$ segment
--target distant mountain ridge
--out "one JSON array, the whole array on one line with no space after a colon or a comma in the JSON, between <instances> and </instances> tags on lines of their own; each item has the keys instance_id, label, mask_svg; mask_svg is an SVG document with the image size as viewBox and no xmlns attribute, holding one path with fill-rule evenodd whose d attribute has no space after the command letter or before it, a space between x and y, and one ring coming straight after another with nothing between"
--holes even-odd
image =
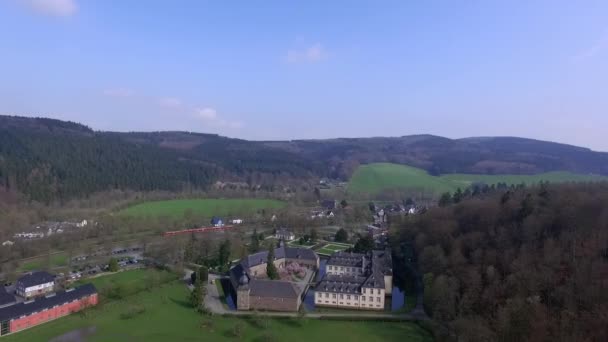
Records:
<instances>
[{"instance_id":1,"label":"distant mountain ridge","mask_svg":"<svg viewBox=\"0 0 608 342\"><path fill-rule=\"evenodd\" d=\"M45 201L84 196L97 191L116 189L179 191L188 188L205 189L217 180L234 180L263 186L271 190L275 185L304 183L322 177L347 179L359 165L377 162L386 162L410 165L424 169L434 175L449 173L505 174L530 174L553 171L569 171L579 173L608 175L608 153L596 152L586 148L537 140L512 137L485 137L453 139L430 135L418 135L398 137L346 138L315 140L271 141L250 141L211 134L173 131L159 132L101 132L77 123L45 118L0 116L0 186L24 193L34 199Z\"/></svg>"}]
</instances>

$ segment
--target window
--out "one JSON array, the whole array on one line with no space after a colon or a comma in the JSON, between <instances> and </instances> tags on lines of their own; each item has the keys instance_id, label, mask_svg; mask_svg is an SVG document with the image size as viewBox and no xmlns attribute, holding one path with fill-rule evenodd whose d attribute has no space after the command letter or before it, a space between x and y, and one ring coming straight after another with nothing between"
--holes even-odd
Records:
<instances>
[{"instance_id":1,"label":"window","mask_svg":"<svg viewBox=\"0 0 608 342\"><path fill-rule=\"evenodd\" d=\"M358 300L359 299L357 295L355 295L354 298L356 300Z\"/></svg>"},{"instance_id":2,"label":"window","mask_svg":"<svg viewBox=\"0 0 608 342\"><path fill-rule=\"evenodd\" d=\"M335 299L336 299L336 294L332 294L332 298Z\"/></svg>"},{"instance_id":3,"label":"window","mask_svg":"<svg viewBox=\"0 0 608 342\"><path fill-rule=\"evenodd\" d=\"M347 300L350 300L351 298L351 296L349 295L347 295Z\"/></svg>"},{"instance_id":4,"label":"window","mask_svg":"<svg viewBox=\"0 0 608 342\"><path fill-rule=\"evenodd\" d=\"M363 294L367 293L366 292L366 289L362 289Z\"/></svg>"},{"instance_id":5,"label":"window","mask_svg":"<svg viewBox=\"0 0 608 342\"><path fill-rule=\"evenodd\" d=\"M377 297L377 302L380 303L381 301L381 297Z\"/></svg>"},{"instance_id":6,"label":"window","mask_svg":"<svg viewBox=\"0 0 608 342\"><path fill-rule=\"evenodd\" d=\"M344 271L342 270L344 269L341 265L340 270L340 271Z\"/></svg>"},{"instance_id":7,"label":"window","mask_svg":"<svg viewBox=\"0 0 608 342\"><path fill-rule=\"evenodd\" d=\"M329 294L327 293L325 293L325 298L329 298Z\"/></svg>"},{"instance_id":8,"label":"window","mask_svg":"<svg viewBox=\"0 0 608 342\"><path fill-rule=\"evenodd\" d=\"M332 270L332 266L328 266L328 269L331 270Z\"/></svg>"},{"instance_id":9,"label":"window","mask_svg":"<svg viewBox=\"0 0 608 342\"><path fill-rule=\"evenodd\" d=\"M344 297L344 295L342 294L340 294L340 299L343 299Z\"/></svg>"},{"instance_id":10,"label":"window","mask_svg":"<svg viewBox=\"0 0 608 342\"><path fill-rule=\"evenodd\" d=\"M365 301L366 299L366 297L364 296L362 296L362 301Z\"/></svg>"}]
</instances>

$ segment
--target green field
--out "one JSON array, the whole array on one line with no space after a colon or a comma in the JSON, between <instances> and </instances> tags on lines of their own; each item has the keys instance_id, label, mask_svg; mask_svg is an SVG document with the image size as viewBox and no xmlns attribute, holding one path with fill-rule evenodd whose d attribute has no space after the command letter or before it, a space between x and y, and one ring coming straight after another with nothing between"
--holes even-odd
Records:
<instances>
[{"instance_id":1,"label":"green field","mask_svg":"<svg viewBox=\"0 0 608 342\"><path fill-rule=\"evenodd\" d=\"M293 319L262 319L262 324L257 324L252 320L230 317L212 316L202 316L194 311L187 302L188 294L186 287L178 282L173 282L148 291L144 291L120 301L114 301L88 311L86 315L75 314L2 338L6 341L47 341L69 333L76 334L80 333L80 338L68 340L91 341L290 341L328 341L342 339L350 341L385 341L432 341L430 334L414 323L365 322L359 321L351 322L308 319L304 321ZM134 307L138 308L139 313L126 319L124 314ZM241 337L235 337L234 332L236 324L241 327Z\"/></svg>"},{"instance_id":2,"label":"green field","mask_svg":"<svg viewBox=\"0 0 608 342\"><path fill-rule=\"evenodd\" d=\"M262 209L275 209L284 207L285 203L281 201L269 199L183 199L177 200L156 201L146 202L129 207L120 211L119 214L129 216L140 216L155 217L166 216L174 218L182 218L189 208L193 215L209 217L216 216L244 215L253 214Z\"/></svg>"},{"instance_id":3,"label":"green field","mask_svg":"<svg viewBox=\"0 0 608 342\"><path fill-rule=\"evenodd\" d=\"M107 289L116 285L120 285L127 294L136 293L145 290L150 283L163 283L173 278L173 275L169 272L152 269L137 269L135 270L125 271L111 274L103 275L94 278L81 280L77 282L77 286L86 283L92 283L97 288L98 292L103 293Z\"/></svg>"},{"instance_id":4,"label":"green field","mask_svg":"<svg viewBox=\"0 0 608 342\"><path fill-rule=\"evenodd\" d=\"M475 182L483 182L489 185L501 182L509 184L536 184L541 181L558 182L583 182L608 180L608 177L593 175L585 175L568 172L552 172L533 175L486 175L464 174L446 174L438 177L430 175L424 170L404 165L385 163L375 163L360 166L351 177L348 187L349 193L358 193L377 194L388 189L399 189L422 190L438 194L455 191L459 187L463 189Z\"/></svg>"},{"instance_id":5,"label":"green field","mask_svg":"<svg viewBox=\"0 0 608 342\"><path fill-rule=\"evenodd\" d=\"M47 265L52 268L64 266L68 266L68 257L66 253L58 253L50 256L44 256L33 259L27 261L22 263L19 268L19 271L25 272L29 271L40 270L45 269Z\"/></svg>"},{"instance_id":6,"label":"green field","mask_svg":"<svg viewBox=\"0 0 608 342\"><path fill-rule=\"evenodd\" d=\"M315 251L319 254L326 255L330 256L337 252L346 250L347 249L352 247L352 245L345 244L341 243L330 243Z\"/></svg>"}]
</instances>

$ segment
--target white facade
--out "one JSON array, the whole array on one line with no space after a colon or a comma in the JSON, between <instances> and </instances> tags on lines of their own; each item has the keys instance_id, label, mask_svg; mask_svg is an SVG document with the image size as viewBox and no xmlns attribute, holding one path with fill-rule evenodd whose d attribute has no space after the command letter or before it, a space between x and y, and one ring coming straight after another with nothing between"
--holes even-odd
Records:
<instances>
[{"instance_id":1,"label":"white facade","mask_svg":"<svg viewBox=\"0 0 608 342\"><path fill-rule=\"evenodd\" d=\"M315 305L319 306L332 307L351 309L378 310L384 310L385 300L385 289L363 288L361 293L337 293L318 291L315 292Z\"/></svg>"},{"instance_id":2,"label":"white facade","mask_svg":"<svg viewBox=\"0 0 608 342\"><path fill-rule=\"evenodd\" d=\"M342 275L359 276L363 275L363 269L359 267L347 266L341 266L327 265L326 268L326 273L332 275Z\"/></svg>"},{"instance_id":3,"label":"white facade","mask_svg":"<svg viewBox=\"0 0 608 342\"><path fill-rule=\"evenodd\" d=\"M28 298L36 296L45 294L54 290L54 282L50 282L42 284L27 287L23 287L18 284L16 288L16 294L24 298Z\"/></svg>"}]
</instances>

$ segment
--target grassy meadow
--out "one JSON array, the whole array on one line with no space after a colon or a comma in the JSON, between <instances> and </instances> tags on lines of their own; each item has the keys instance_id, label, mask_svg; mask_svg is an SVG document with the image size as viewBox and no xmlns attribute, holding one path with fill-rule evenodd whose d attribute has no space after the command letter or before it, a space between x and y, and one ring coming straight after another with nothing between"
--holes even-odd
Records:
<instances>
[{"instance_id":1,"label":"grassy meadow","mask_svg":"<svg viewBox=\"0 0 608 342\"><path fill-rule=\"evenodd\" d=\"M375 163L360 166L349 180L348 193L360 193L377 194L387 189L403 189L422 190L438 194L455 191L459 187L464 189L475 182L483 182L489 185L503 182L509 184L536 184L542 181L557 182L584 182L608 180L608 177L593 175L585 175L568 172L552 172L533 175L487 175L465 174L446 174L438 177L430 175L424 170L410 166L387 163Z\"/></svg>"},{"instance_id":2,"label":"grassy meadow","mask_svg":"<svg viewBox=\"0 0 608 342\"><path fill-rule=\"evenodd\" d=\"M66 266L68 265L68 258L67 254L62 252L63 253L58 253L47 256L43 256L28 260L24 262L19 266L18 270L22 272L26 272L46 269L48 266L52 268Z\"/></svg>"},{"instance_id":3,"label":"grassy meadow","mask_svg":"<svg viewBox=\"0 0 608 342\"><path fill-rule=\"evenodd\" d=\"M183 217L187 210L191 210L193 215L210 217L215 216L220 216L243 215L253 214L262 209L276 209L284 207L285 203L281 201L269 199L179 199L175 200L153 201L138 204L125 208L119 212L120 215L142 217L156 217L165 216L173 218L179 218Z\"/></svg>"},{"instance_id":4,"label":"grassy meadow","mask_svg":"<svg viewBox=\"0 0 608 342\"><path fill-rule=\"evenodd\" d=\"M69 340L90 341L233 341L328 341L342 339L355 342L432 341L432 337L424 330L414 323L346 321L279 319L262 318L258 321L233 317L203 316L195 312L188 303L188 290L181 282L172 282L149 290L145 290L121 300L109 302L89 310L84 314L77 313L3 338L7 342L49 341L60 337L65 338L67 333L81 337ZM142 270L122 273L99 278L95 282L100 286L114 282L129 282L147 272Z\"/></svg>"}]
</instances>

